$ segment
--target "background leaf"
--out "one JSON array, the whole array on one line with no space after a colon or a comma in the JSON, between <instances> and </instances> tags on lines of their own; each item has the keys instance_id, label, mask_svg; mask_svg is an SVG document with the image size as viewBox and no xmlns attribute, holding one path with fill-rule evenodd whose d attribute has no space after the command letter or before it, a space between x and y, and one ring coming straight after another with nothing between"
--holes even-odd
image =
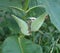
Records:
<instances>
[{"instance_id":1,"label":"background leaf","mask_svg":"<svg viewBox=\"0 0 60 53\"><path fill-rule=\"evenodd\" d=\"M42 6L35 6L31 8L30 8L26 11L27 15L25 16L30 17L38 17L44 13L45 12L45 8Z\"/></svg>"},{"instance_id":2,"label":"background leaf","mask_svg":"<svg viewBox=\"0 0 60 53\"><path fill-rule=\"evenodd\" d=\"M59 12L60 6L60 0L43 0L44 5L46 6L46 10L48 13L50 17L51 21L60 32L60 10Z\"/></svg>"},{"instance_id":3,"label":"background leaf","mask_svg":"<svg viewBox=\"0 0 60 53\"><path fill-rule=\"evenodd\" d=\"M4 8L12 6L16 7L20 7L21 8L22 7L21 2L21 0L0 0L0 5L1 9L3 6L3 8L6 7Z\"/></svg>"},{"instance_id":4,"label":"background leaf","mask_svg":"<svg viewBox=\"0 0 60 53\"><path fill-rule=\"evenodd\" d=\"M29 8L36 6L40 6L39 5L43 4L41 1L37 0L29 0Z\"/></svg>"},{"instance_id":5,"label":"background leaf","mask_svg":"<svg viewBox=\"0 0 60 53\"><path fill-rule=\"evenodd\" d=\"M16 16L20 17L20 18L24 19L24 17L26 14L24 10L20 8L14 7L10 7L10 8L12 12L12 14L14 14Z\"/></svg>"}]
</instances>

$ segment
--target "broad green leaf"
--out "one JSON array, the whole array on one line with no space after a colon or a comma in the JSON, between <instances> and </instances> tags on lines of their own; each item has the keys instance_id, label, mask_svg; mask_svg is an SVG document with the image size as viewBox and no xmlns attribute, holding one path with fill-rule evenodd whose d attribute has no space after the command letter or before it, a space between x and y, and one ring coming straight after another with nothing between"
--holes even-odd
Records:
<instances>
[{"instance_id":1,"label":"broad green leaf","mask_svg":"<svg viewBox=\"0 0 60 53\"><path fill-rule=\"evenodd\" d=\"M22 33L25 35L29 35L28 26L26 22L19 18L13 15L12 14L13 17L16 21L20 28Z\"/></svg>"},{"instance_id":2,"label":"broad green leaf","mask_svg":"<svg viewBox=\"0 0 60 53\"><path fill-rule=\"evenodd\" d=\"M51 21L56 27L60 32L60 0L43 0L43 2L46 7L46 11L49 13Z\"/></svg>"},{"instance_id":3,"label":"broad green leaf","mask_svg":"<svg viewBox=\"0 0 60 53\"><path fill-rule=\"evenodd\" d=\"M21 38L13 37L8 37L4 42L3 44L2 53L43 53L41 46L38 45L31 42L31 41L24 38L19 37Z\"/></svg>"},{"instance_id":4,"label":"broad green leaf","mask_svg":"<svg viewBox=\"0 0 60 53\"><path fill-rule=\"evenodd\" d=\"M2 49L2 53L21 53L22 52L20 46L18 39L15 37L10 37L8 38L4 41Z\"/></svg>"},{"instance_id":5,"label":"broad green leaf","mask_svg":"<svg viewBox=\"0 0 60 53\"><path fill-rule=\"evenodd\" d=\"M46 16L47 16L47 13L44 13L41 15L35 20L31 23L31 31L38 31L39 29L42 25L44 21Z\"/></svg>"}]
</instances>

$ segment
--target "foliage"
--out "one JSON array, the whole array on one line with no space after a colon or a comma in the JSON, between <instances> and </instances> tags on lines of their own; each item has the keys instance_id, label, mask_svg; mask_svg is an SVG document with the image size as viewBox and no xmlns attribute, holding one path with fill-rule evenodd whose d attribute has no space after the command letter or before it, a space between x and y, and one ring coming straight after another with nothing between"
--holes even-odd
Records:
<instances>
[{"instance_id":1,"label":"foliage","mask_svg":"<svg viewBox=\"0 0 60 53\"><path fill-rule=\"evenodd\" d=\"M60 22L59 24L60 20L60 10L59 12L60 6L59 8L60 4L60 1L58 0L7 0L3 1L5 0L0 0L0 53L59 53L60 51Z\"/></svg>"}]
</instances>

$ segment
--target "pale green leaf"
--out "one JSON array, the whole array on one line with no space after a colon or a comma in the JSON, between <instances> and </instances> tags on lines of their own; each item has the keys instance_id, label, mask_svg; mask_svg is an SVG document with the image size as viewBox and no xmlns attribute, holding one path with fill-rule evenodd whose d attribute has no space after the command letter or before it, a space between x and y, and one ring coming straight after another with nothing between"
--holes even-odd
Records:
<instances>
[{"instance_id":1,"label":"pale green leaf","mask_svg":"<svg viewBox=\"0 0 60 53\"><path fill-rule=\"evenodd\" d=\"M44 21L46 16L47 16L47 13L44 13L41 15L35 20L31 23L31 31L38 31L39 29L42 25Z\"/></svg>"},{"instance_id":2,"label":"pale green leaf","mask_svg":"<svg viewBox=\"0 0 60 53\"><path fill-rule=\"evenodd\" d=\"M16 21L20 28L22 33L25 35L29 35L28 26L26 22L19 18L13 15L12 14L13 17Z\"/></svg>"}]
</instances>

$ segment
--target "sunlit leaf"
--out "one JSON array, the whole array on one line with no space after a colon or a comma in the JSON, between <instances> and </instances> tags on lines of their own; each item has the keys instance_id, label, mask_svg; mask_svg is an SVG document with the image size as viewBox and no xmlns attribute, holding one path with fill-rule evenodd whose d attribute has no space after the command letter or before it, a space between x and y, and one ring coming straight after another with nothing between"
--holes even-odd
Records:
<instances>
[{"instance_id":1,"label":"sunlit leaf","mask_svg":"<svg viewBox=\"0 0 60 53\"><path fill-rule=\"evenodd\" d=\"M20 28L22 33L26 35L29 35L28 26L26 22L19 18L13 15L12 14L13 17L16 21Z\"/></svg>"},{"instance_id":2,"label":"sunlit leaf","mask_svg":"<svg viewBox=\"0 0 60 53\"><path fill-rule=\"evenodd\" d=\"M47 16L47 13L44 13L35 20L31 23L31 31L38 31L39 29L42 25L44 21L46 16Z\"/></svg>"}]
</instances>

